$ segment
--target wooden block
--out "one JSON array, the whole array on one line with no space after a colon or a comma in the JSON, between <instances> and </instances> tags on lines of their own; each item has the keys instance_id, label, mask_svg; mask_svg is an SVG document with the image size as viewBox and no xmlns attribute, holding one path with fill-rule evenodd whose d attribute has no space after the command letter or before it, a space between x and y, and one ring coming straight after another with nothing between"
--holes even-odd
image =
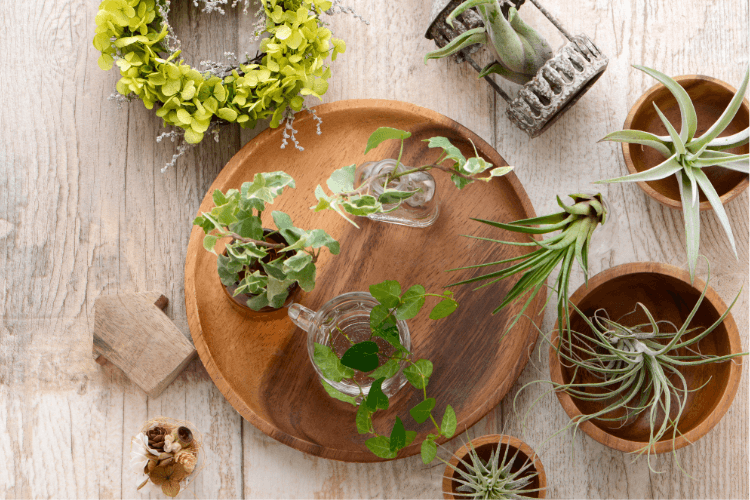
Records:
<instances>
[{"instance_id":1,"label":"wooden block","mask_svg":"<svg viewBox=\"0 0 750 500\"><path fill-rule=\"evenodd\" d=\"M95 321L93 339L93 351L96 362L103 365L109 361L119 368L151 397L157 397L188 364L197 353L194 347L162 310L168 305L168 299L158 291L126 294L101 296L96 299L94 309Z\"/></svg>"}]
</instances>

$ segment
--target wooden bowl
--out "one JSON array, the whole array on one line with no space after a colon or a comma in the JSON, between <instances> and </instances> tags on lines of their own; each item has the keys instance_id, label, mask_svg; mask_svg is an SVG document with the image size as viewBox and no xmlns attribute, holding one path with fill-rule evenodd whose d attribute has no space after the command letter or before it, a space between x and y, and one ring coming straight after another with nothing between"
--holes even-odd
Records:
<instances>
[{"instance_id":1,"label":"wooden bowl","mask_svg":"<svg viewBox=\"0 0 750 500\"><path fill-rule=\"evenodd\" d=\"M696 136L702 135L721 115L736 92L735 88L724 82L710 77L697 75L686 75L673 78L685 89L695 105L698 121ZM659 118L653 105L655 103L679 132L681 117L677 101L665 86L659 83L644 93L631 109L622 128L646 131L661 136L669 136L666 128ZM727 203L743 192L748 186L748 175L719 167L709 167L703 169L715 188L723 204ZM662 163L665 159L659 152L652 148L635 144L622 143L621 145L626 166L631 174L643 171ZM678 209L682 208L678 184L675 175L660 180L645 182L638 182L639 187L651 197L666 206ZM732 135L748 127L750 108L746 97L734 119L721 136ZM701 191L700 196L700 210L711 210L710 204ZM748 154L748 145L725 151L736 154Z\"/></svg>"},{"instance_id":2,"label":"wooden bowl","mask_svg":"<svg viewBox=\"0 0 750 500\"><path fill-rule=\"evenodd\" d=\"M587 317L591 317L597 309L604 308L614 320L634 310L638 302L643 303L657 320L669 320L680 328L694 307L705 285L698 277L691 286L688 272L674 266L657 263L631 263L608 269L589 280L588 288L584 285L577 290L570 299ZM680 433L674 442L674 449L679 449L698 440L717 424L732 404L740 382L742 358L735 358L732 362L712 363L698 367L683 367L679 370L685 378L689 389L695 389L706 383L703 389L689 394L678 428ZM600 443L623 452L634 452L646 446L649 435L648 415L646 411L634 421L624 426L618 422L586 421L579 428ZM716 329L697 344L702 353L720 355L741 352L741 342L736 324L730 313ZM727 306L713 289L709 287L702 303L689 327L709 327L726 311ZM605 408L601 403L574 399L566 393L557 391L557 396L569 417L574 419L583 414L590 414ZM560 384L570 382L573 370L561 365L556 353L559 337L556 332L553 336L550 352L550 372L552 381ZM671 431L648 452L654 454L672 451ZM590 329L576 312L571 312L571 325L574 331L590 334ZM640 309L621 321L624 325L631 326L649 321ZM579 376L579 381L589 381Z\"/></svg>"},{"instance_id":3,"label":"wooden bowl","mask_svg":"<svg viewBox=\"0 0 750 500\"><path fill-rule=\"evenodd\" d=\"M268 129L242 148L220 172L198 210L207 212L213 205L212 190L236 188L259 172L283 169L296 180L296 188L285 191L261 217L268 228L273 209L288 213L298 228L321 228L340 242L341 252L335 256L324 250L318 260L315 290L300 296L299 303L315 311L340 293L368 290L370 284L397 279L404 289L419 283L436 293L449 284L481 274L482 268L446 273L447 269L519 256L528 251L528 247L501 245L460 236L467 233L497 239L501 230L470 221L470 216L507 222L535 216L529 199L515 173L457 190L447 175L435 174L441 207L439 219L429 228L413 228L358 218L359 230L334 212L313 212L315 186L324 185L334 169L371 160L397 157L400 143L389 140L365 156L366 139L381 125L412 131L401 161L408 165L424 165L436 160L441 153L422 140L434 136L448 137L465 155L473 154L472 141L482 156L498 167L507 164L491 146L463 126L431 110L398 101L350 100L316 106L316 112L324 121L320 136L311 113L300 113L294 124L304 151L281 147L283 128ZM325 458L355 462L382 462L364 444L369 435L359 435L355 424L356 408L327 396L308 357L306 334L284 315L284 311L251 317L238 312L227 299L216 270L216 256L203 249L201 227L192 230L186 258L185 287L187 319L197 352L220 391L245 419L273 438L296 449ZM448 403L455 409L459 428L472 426L500 402L524 368L538 332L525 318L500 343L501 333L523 304L515 303L494 316L491 312L516 281L507 280L475 292L469 285L452 289L460 306L447 320L431 321L426 311L408 322L415 356L432 360L435 369L426 392L438 401L433 415L442 416ZM406 387L392 398L389 409L377 412L373 423L379 434L389 433L397 415L418 435L414 442L399 453L398 459L419 453L422 440L435 429L429 420L419 425L410 418L409 410L423 399L420 392ZM536 319L546 297L540 294L526 313ZM501 235L524 241L525 235Z\"/></svg>"},{"instance_id":4,"label":"wooden bowl","mask_svg":"<svg viewBox=\"0 0 750 500\"><path fill-rule=\"evenodd\" d=\"M503 435L493 434L474 439L470 442L481 459L488 460L492 452L499 446L504 448L510 446L508 453L511 457L518 449L520 452L514 463L512 470L516 471L523 467L529 460L533 460L533 467L527 471L530 475L538 471L538 476L534 478L528 489L541 489L529 495L529 498L545 498L547 484L545 471L541 461L534 451L525 443L514 437ZM446 466L444 473L442 486L444 499L450 500L468 498L460 494L456 495L456 488L461 485L453 479L460 475L449 465ZM465 467L458 459L471 463L471 459L468 455L471 449L468 443L456 451L448 463L465 471Z\"/></svg>"}]
</instances>

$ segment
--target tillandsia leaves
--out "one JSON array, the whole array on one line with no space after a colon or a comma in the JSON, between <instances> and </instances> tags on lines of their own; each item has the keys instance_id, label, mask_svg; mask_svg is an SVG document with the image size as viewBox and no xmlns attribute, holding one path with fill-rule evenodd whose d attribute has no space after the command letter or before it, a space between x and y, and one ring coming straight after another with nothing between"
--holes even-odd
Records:
<instances>
[{"instance_id":1,"label":"tillandsia leaves","mask_svg":"<svg viewBox=\"0 0 750 500\"><path fill-rule=\"evenodd\" d=\"M216 254L215 247L219 239L229 237L233 239L225 245L225 254L217 255L217 269L221 282L226 286L236 286L234 295L246 294L252 296L246 305L256 311L269 306L275 308L281 307L288 297L288 288L296 282L305 291L311 291L315 287L316 262L324 246L333 254L338 254L340 250L338 242L321 229L305 230L295 227L288 214L278 211L272 212L272 217L277 229L269 233L263 230L261 216L267 204L272 204L286 187L295 187L294 179L283 171L256 174L251 182L245 182L240 190L230 189L225 193L216 189L212 195L215 206L210 212L205 212L194 220L193 224L201 227L205 233L203 244L206 250ZM271 237L278 232L283 242L272 241Z\"/></svg>"},{"instance_id":2,"label":"tillandsia leaves","mask_svg":"<svg viewBox=\"0 0 750 500\"><path fill-rule=\"evenodd\" d=\"M479 76L483 77L492 72L515 83L524 84L531 80L545 63L553 54L548 42L521 19L515 7L510 7L506 18L498 0L467 0L460 5L447 17L446 21L452 28L454 19L468 9L476 7L484 23L483 27L468 30L460 34L444 47L425 55L424 61L445 57L456 53L471 45L478 44L485 44L493 55L494 61L484 68Z\"/></svg>"},{"instance_id":3,"label":"tillandsia leaves","mask_svg":"<svg viewBox=\"0 0 750 500\"><path fill-rule=\"evenodd\" d=\"M351 165L335 170L327 182L330 195L319 184L314 191L318 204L310 208L316 211L333 210L358 228L357 224L347 215L366 216L377 213L386 213L397 209L402 202L415 196L419 191L403 187L408 184L409 175L419 172L425 172L435 169L449 173L454 184L460 189L477 180L488 182L493 178L505 175L514 169L510 166L494 167L474 150L475 156L467 158L446 137L435 137L425 140L430 148L436 148L444 150L437 161L432 164L403 170L401 162L404 149L404 141L412 136L410 132L388 127L379 127L369 137L365 151L366 154L387 140L401 140L397 163L391 172L377 175L364 180L359 186L355 187L355 177L356 165ZM376 196L374 188L377 182L382 188L382 193ZM446 161L454 162L450 166L442 165ZM490 175L479 176L486 172Z\"/></svg>"},{"instance_id":4,"label":"tillandsia leaves","mask_svg":"<svg viewBox=\"0 0 750 500\"><path fill-rule=\"evenodd\" d=\"M458 457L460 467L444 461L455 473L450 479L460 484L453 495L459 498L486 499L511 499L535 496L533 494L542 490L542 488L533 488L533 482L539 475L532 459L522 454L518 448L511 452L511 447L501 441L492 451L488 460L483 460L478 454L471 441L469 441L468 461ZM515 465L521 458L525 458L520 466Z\"/></svg>"},{"instance_id":5,"label":"tillandsia leaves","mask_svg":"<svg viewBox=\"0 0 750 500\"><path fill-rule=\"evenodd\" d=\"M498 261L468 266L449 270L453 271L482 268L514 263L505 268L448 285L453 286L484 282L478 289L522 273L521 277L506 295L493 312L494 315L512 302L527 296L525 302L520 311L506 328L506 333L513 327L545 284L548 277L558 264L562 264L559 274L554 286L557 292L558 308L558 317L561 324L568 315L569 280L574 261L577 261L587 281L588 273L588 257L591 237L598 226L607 222L607 206L601 194L571 194L574 203L566 206L558 196L557 201L563 211L548 215L506 223L477 219L472 220L508 231L530 235L531 242L513 242L469 236L478 239L506 245L529 246L533 251L520 256ZM561 233L540 241L533 239L532 235L550 234L557 231Z\"/></svg>"},{"instance_id":6,"label":"tillandsia leaves","mask_svg":"<svg viewBox=\"0 0 750 500\"><path fill-rule=\"evenodd\" d=\"M287 109L298 111L302 109L304 96L311 95L319 98L327 91L330 68L325 64L328 57L333 60L346 49L344 42L333 38L330 30L321 25L319 14L331 8L330 0L260 0L266 20L265 33L260 49L263 54L258 63L241 64L223 78L208 72L200 72L179 60L180 50L172 51L166 43L169 37L167 18L170 3L163 0L103 0L95 19L97 26L93 44L100 51L99 66L106 71L117 63L121 76L116 89L121 95L136 95L148 109L159 106L157 114L164 122L184 129L187 143L200 143L212 119L238 123L244 128L253 128L259 120L271 117L271 128L279 125Z\"/></svg>"},{"instance_id":7,"label":"tillandsia leaves","mask_svg":"<svg viewBox=\"0 0 750 500\"><path fill-rule=\"evenodd\" d=\"M641 66L634 66L662 83L671 92L678 104L681 115L681 127L678 132L654 103L658 115L668 132L669 136L660 136L639 130L624 130L609 134L601 140L638 144L654 148L666 158L664 162L638 173L598 182L645 182L659 180L675 175L679 187L685 222L686 248L691 279L694 277L700 238L699 193L703 192L717 216L727 236L735 256L738 256L730 222L719 195L702 168L716 166L748 174L750 170L750 155L727 153L723 151L747 144L750 133L748 128L731 136L718 138L730 124L741 107L750 77L750 67L746 72L740 87L719 119L699 137L695 136L697 129L697 116L693 102L683 87L672 78L655 70Z\"/></svg>"},{"instance_id":8,"label":"tillandsia leaves","mask_svg":"<svg viewBox=\"0 0 750 500\"><path fill-rule=\"evenodd\" d=\"M652 453L656 444L665 439L675 440L680 434L679 426L686 409L688 394L702 389L710 380L697 387L690 387L680 368L725 362L749 353L732 353L724 355L703 354L699 343L713 333L724 321L739 297L741 290L727 309L716 321L706 328L691 328L691 324L706 295L709 277L703 291L682 325L678 327L671 322L657 319L642 303L636 303L635 310L614 321L604 310L597 310L592 318L588 318L574 305L575 312L585 321L588 331L584 333L573 331L570 342L563 339L562 347L557 350L560 363L573 371L570 382L561 384L552 382L553 390L566 392L575 400L599 403L600 409L572 420L563 430L572 427L576 429L584 422L594 420L629 425L644 414L648 420L649 430L648 442L637 453ZM646 322L633 325L634 320L626 321L628 317L640 312L647 318Z\"/></svg>"},{"instance_id":9,"label":"tillandsia leaves","mask_svg":"<svg viewBox=\"0 0 750 500\"><path fill-rule=\"evenodd\" d=\"M359 388L359 397L355 398L339 391L325 380L320 380L330 397L358 406L355 421L359 434L372 434L365 444L371 452L381 458L390 459L395 458L398 452L413 442L417 432L406 430L401 418L397 416L389 435L382 435L376 432L373 422L373 415L379 410L389 409L389 400L382 388L384 383L400 371L402 363L406 365L403 371L405 378L413 387L422 391L423 400L410 410L410 415L419 424L431 419L436 430L428 435L422 445L422 457L425 464L432 461L436 454L436 439L441 437L451 438L455 432L457 423L455 411L447 404L439 426L433 414L436 404L435 398L428 398L426 389L433 371L433 364L427 359L412 360L413 356L402 344L398 327L398 321L414 318L424 306L426 297L434 297L440 299L430 312L430 319L441 319L451 314L458 306L449 290L439 294L427 293L422 285L414 285L402 293L401 284L393 279L369 286L370 294L379 302L370 312L370 334L368 338L356 342L337 324L333 325L331 332L337 331L351 344L341 356L328 346L316 342L313 361L326 379L335 382L345 381ZM383 339L395 349L383 363L379 360L380 347L374 340L378 338ZM369 390L364 391L361 380L372 380ZM363 374L367 377L357 381L356 374Z\"/></svg>"}]
</instances>

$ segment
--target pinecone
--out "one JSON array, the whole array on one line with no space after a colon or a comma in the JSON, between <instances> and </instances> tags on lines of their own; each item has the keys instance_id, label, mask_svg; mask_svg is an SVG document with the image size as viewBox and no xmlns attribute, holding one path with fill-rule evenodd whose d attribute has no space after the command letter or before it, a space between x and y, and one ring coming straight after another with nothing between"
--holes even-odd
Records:
<instances>
[{"instance_id":1,"label":"pinecone","mask_svg":"<svg viewBox=\"0 0 750 500\"><path fill-rule=\"evenodd\" d=\"M164 447L164 443L167 432L165 428L161 426L157 426L147 431L147 435L149 447L150 447L158 451L163 451Z\"/></svg>"}]
</instances>

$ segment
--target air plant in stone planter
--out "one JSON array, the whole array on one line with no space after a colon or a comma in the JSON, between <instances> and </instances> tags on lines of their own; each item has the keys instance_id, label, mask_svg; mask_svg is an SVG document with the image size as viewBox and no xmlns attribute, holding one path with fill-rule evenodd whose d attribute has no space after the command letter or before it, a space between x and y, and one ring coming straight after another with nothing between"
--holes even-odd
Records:
<instances>
[{"instance_id":1,"label":"air plant in stone planter","mask_svg":"<svg viewBox=\"0 0 750 500\"><path fill-rule=\"evenodd\" d=\"M503 435L488 435L473 440L456 451L450 461L441 460L446 464L443 480L443 497L450 500L463 498L488 499L545 498L546 488L546 475L540 459L529 446L514 437Z\"/></svg>"},{"instance_id":2,"label":"air plant in stone planter","mask_svg":"<svg viewBox=\"0 0 750 500\"><path fill-rule=\"evenodd\" d=\"M310 358L325 390L331 397L357 407L355 422L359 433L374 435L364 443L371 452L381 458L392 459L416 438L417 432L406 430L401 419L397 416L389 435L379 435L373 423L373 415L379 410L389 408L389 398L397 393L407 381L424 395L424 399L410 410L410 415L419 424L430 419L437 429L422 442L422 458L425 463L431 462L436 456L436 440L440 437L452 438L457 424L456 415L451 406L447 404L440 426L432 414L437 400L427 397L427 386L433 371L433 364L427 359L413 360L410 335L406 320L416 317L424 305L426 297L435 297L441 300L431 309L429 317L434 320L441 319L453 313L459 305L448 291L438 294L427 293L423 285L414 285L402 293L400 284L396 281L389 280L368 287L370 293L358 292L347 293L332 299L315 312L295 303L290 306L288 313L293 322L308 333L308 350Z\"/></svg>"},{"instance_id":3,"label":"air plant in stone planter","mask_svg":"<svg viewBox=\"0 0 750 500\"><path fill-rule=\"evenodd\" d=\"M513 327L545 284L548 277L558 264L563 263L555 285L558 299L558 316L562 326L568 313L569 281L573 263L577 260L586 280L588 276L588 260L592 237L596 229L608 222L609 208L601 194L571 194L574 204L566 206L558 196L557 202L563 210L553 214L506 223L477 219L473 220L508 231L527 234L531 237L529 242L510 242L486 238L470 237L491 242L510 245L527 246L535 250L523 255L509 259L457 268L449 271L480 268L520 261L501 270L482 275L449 285L454 286L486 281L477 290L520 273L524 273L503 299L493 313L497 313L510 303L528 295L525 304L506 329L506 332ZM560 233L540 241L530 236L558 232Z\"/></svg>"},{"instance_id":4,"label":"air plant in stone planter","mask_svg":"<svg viewBox=\"0 0 750 500\"><path fill-rule=\"evenodd\" d=\"M507 112L512 122L533 137L540 135L582 96L604 72L608 63L607 59L586 35L571 36L549 12L536 0L530 0L569 41L554 55L547 41L521 19L517 11L525 0L434 0L432 21L425 36L436 41L439 49L425 54L425 61L455 55L471 64L509 105ZM482 70L466 50L476 44L486 45L495 59ZM523 86L514 100L489 78L489 74L495 74Z\"/></svg>"},{"instance_id":5,"label":"air plant in stone planter","mask_svg":"<svg viewBox=\"0 0 750 500\"><path fill-rule=\"evenodd\" d=\"M511 166L495 167L477 154L475 149L475 156L467 159L446 137L433 137L427 140L429 148L443 148L443 153L435 163L413 168L401 164L405 141L411 136L410 132L387 127L379 127L368 139L365 154L387 140L396 139L402 141L398 159L387 159L376 162L367 162L358 167L351 165L335 171L326 183L332 193L328 195L319 184L314 192L319 204L311 208L316 211L333 210L358 227L347 215L365 216L371 219L415 227L427 227L434 223L439 213L435 179L429 172L434 169L449 173L454 184L460 189L477 180L488 182L495 177L503 176L513 170ZM446 161L453 161L452 166L441 165ZM489 175L480 177L486 171Z\"/></svg>"},{"instance_id":6,"label":"air plant in stone planter","mask_svg":"<svg viewBox=\"0 0 750 500\"><path fill-rule=\"evenodd\" d=\"M278 211L271 212L276 230L262 228L261 217L267 205L282 193L285 187L295 187L293 178L282 171L256 174L252 182L245 182L240 190L231 189L224 193L219 190L213 191L213 199L216 206L209 212L205 212L194 220L193 224L201 227L206 234L203 243L206 250L215 253L215 247L219 239L228 237L232 240L226 244L223 254L217 256L218 275L233 303L243 308L258 312L271 312L289 303L300 289L310 292L315 286L316 262L324 246L333 254L339 254L339 243L321 229L304 230L294 226L288 214Z\"/></svg>"},{"instance_id":7,"label":"air plant in stone planter","mask_svg":"<svg viewBox=\"0 0 750 500\"><path fill-rule=\"evenodd\" d=\"M623 142L623 150L630 175L598 182L637 182L650 196L671 207L682 208L685 221L687 255L690 274L694 276L700 240L700 209L713 208L728 238L735 256L737 252L729 220L722 203L734 197L747 187L750 161L746 146L743 154L734 154L727 151L747 145L750 131L747 125L748 105L744 104L744 120L734 121L742 106L750 75L750 69L746 72L739 90L730 98L726 88L709 79L701 77L678 77L679 82L658 71L641 66L634 66L657 80L663 85L651 89L632 110L625 124L652 129L660 122L666 129L668 136L658 136L653 131L627 129L607 135L601 140ZM714 118L719 114L714 105L717 100L728 103L718 119L698 137L697 131L699 127L698 118ZM665 109L675 118L678 110L681 123L679 133L658 105L670 107ZM726 185L729 177L733 179L731 191L719 195L717 188L718 184ZM731 126L737 131L726 137L718 137ZM642 145L651 148L658 154L644 151ZM670 198L671 192L679 192L679 199ZM701 190L708 203L699 201ZM676 189L671 188L676 177ZM716 171L714 166L724 170Z\"/></svg>"}]
</instances>

